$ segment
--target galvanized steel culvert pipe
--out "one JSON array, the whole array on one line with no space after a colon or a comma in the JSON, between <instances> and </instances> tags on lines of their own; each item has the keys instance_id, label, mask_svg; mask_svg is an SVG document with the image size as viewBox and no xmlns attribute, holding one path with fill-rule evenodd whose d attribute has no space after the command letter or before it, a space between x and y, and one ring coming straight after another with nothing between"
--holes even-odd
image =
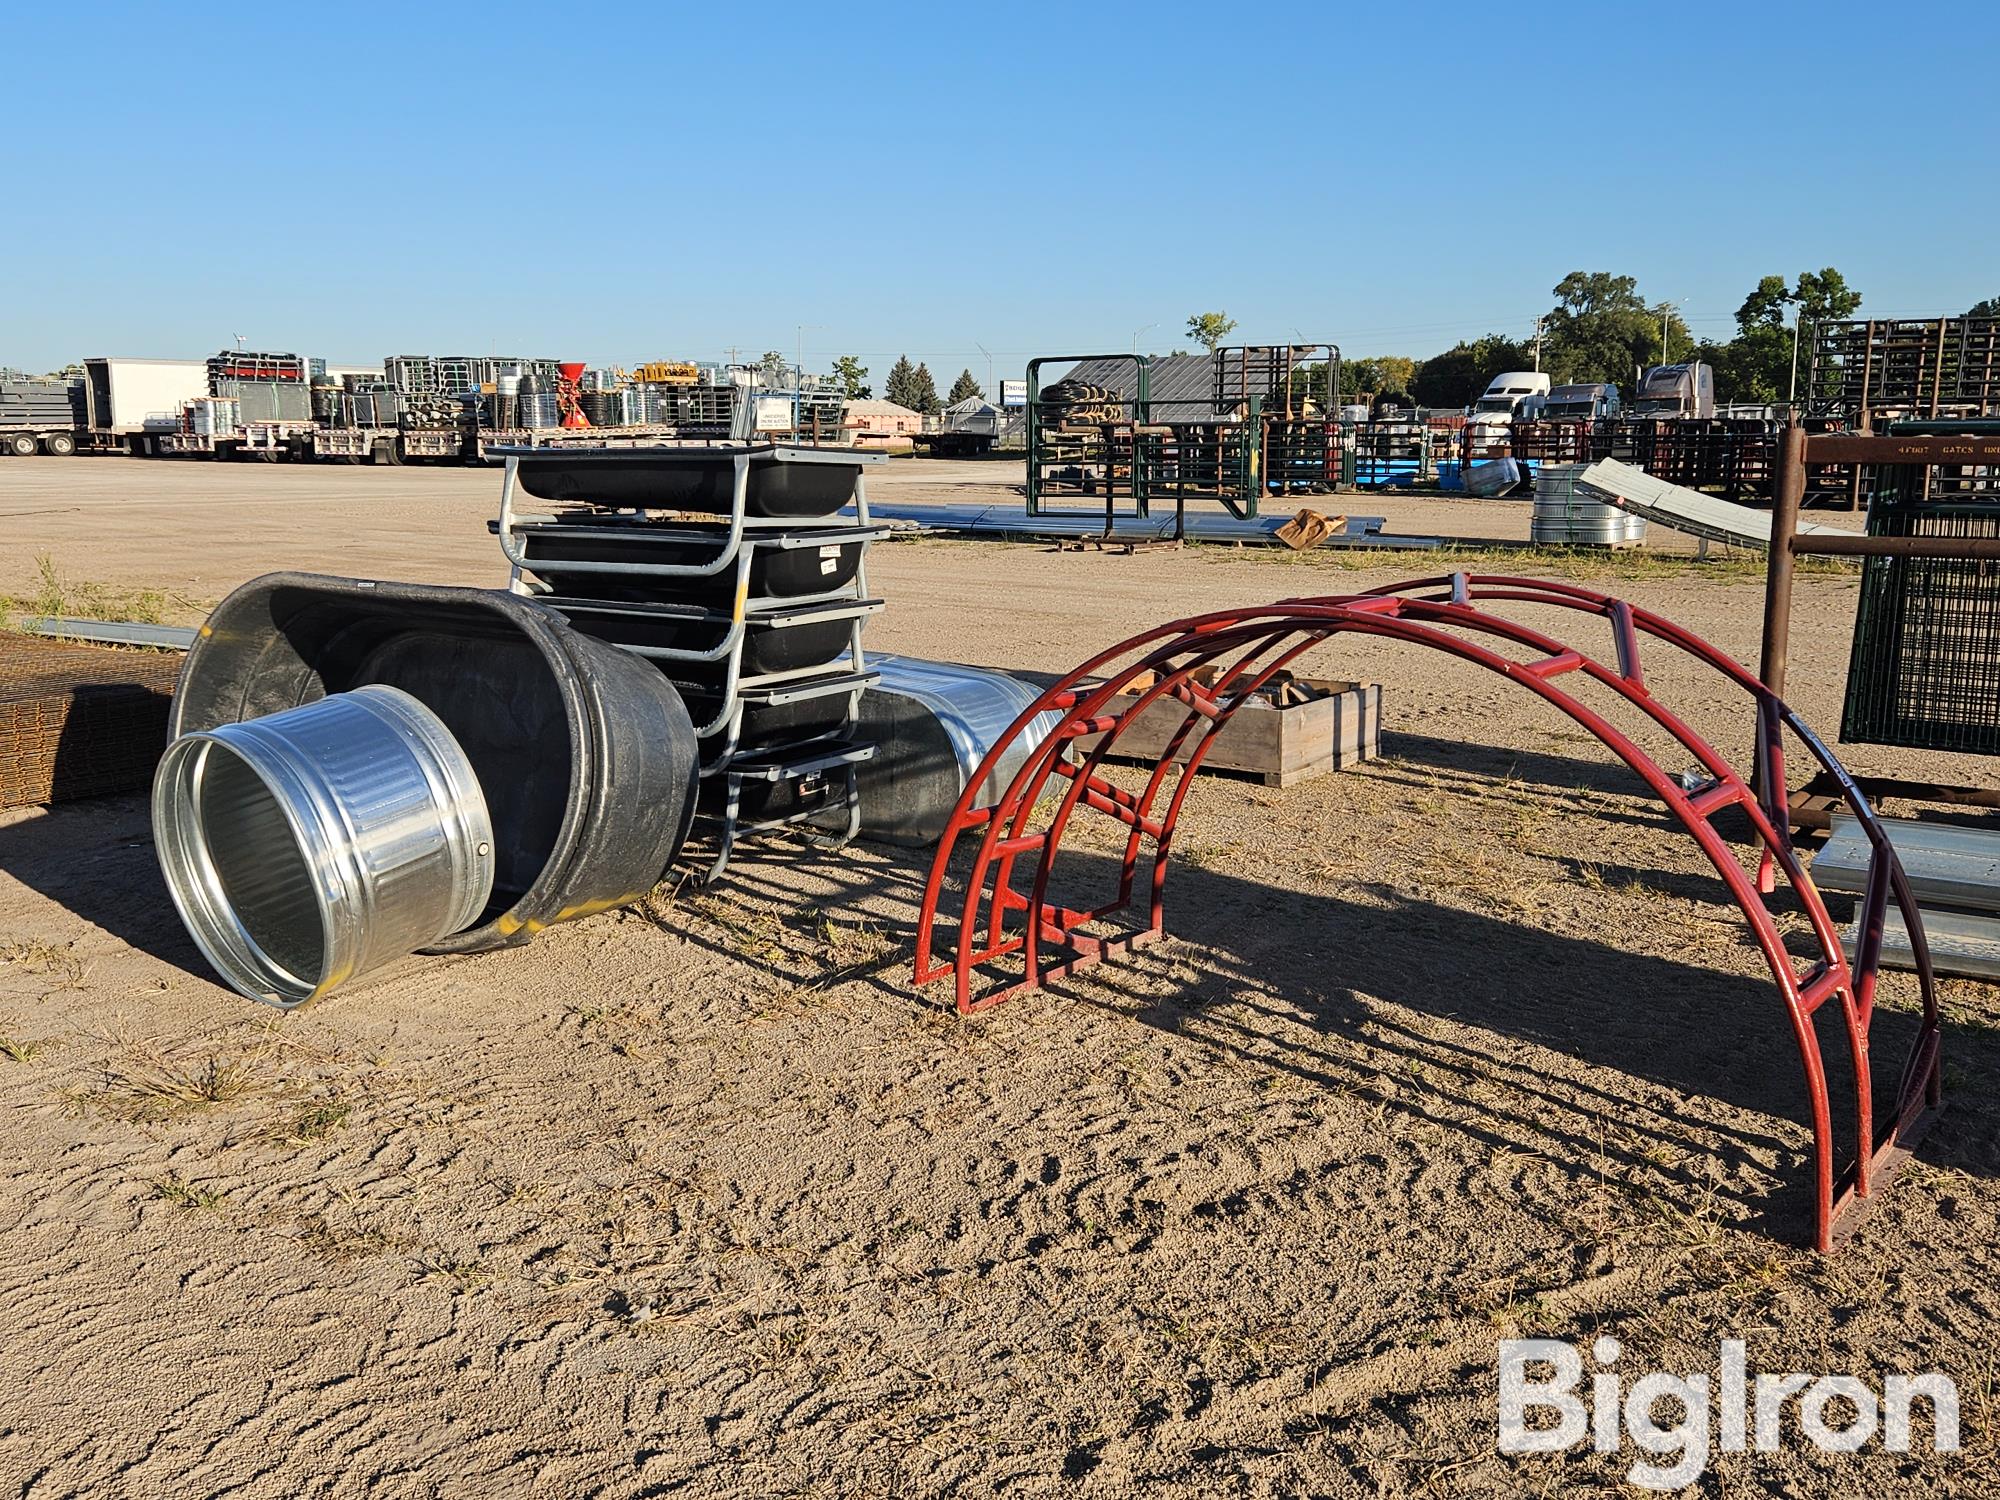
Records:
<instances>
[{"instance_id":1,"label":"galvanized steel culvert pipe","mask_svg":"<svg viewBox=\"0 0 2000 1500\"><path fill-rule=\"evenodd\" d=\"M469 759L441 720L413 696L394 687L369 684L274 714L183 735L169 746L154 780L153 819L158 856L170 893L196 943L230 986L249 997L289 1008L475 923L492 894L495 862L487 802Z\"/></svg>"}]
</instances>

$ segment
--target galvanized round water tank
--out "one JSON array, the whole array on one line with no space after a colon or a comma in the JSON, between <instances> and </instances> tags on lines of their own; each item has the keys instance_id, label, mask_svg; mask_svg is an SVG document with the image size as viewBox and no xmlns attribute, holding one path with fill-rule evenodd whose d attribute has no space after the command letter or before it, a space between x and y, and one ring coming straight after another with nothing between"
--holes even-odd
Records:
<instances>
[{"instance_id":1,"label":"galvanized round water tank","mask_svg":"<svg viewBox=\"0 0 2000 1500\"><path fill-rule=\"evenodd\" d=\"M472 765L445 725L417 699L393 686L369 685L267 716L184 735L170 745L155 776L153 818L158 856L170 893L196 943L227 982L245 995L289 1008L474 923L489 900L496 866L487 804Z\"/></svg>"}]
</instances>

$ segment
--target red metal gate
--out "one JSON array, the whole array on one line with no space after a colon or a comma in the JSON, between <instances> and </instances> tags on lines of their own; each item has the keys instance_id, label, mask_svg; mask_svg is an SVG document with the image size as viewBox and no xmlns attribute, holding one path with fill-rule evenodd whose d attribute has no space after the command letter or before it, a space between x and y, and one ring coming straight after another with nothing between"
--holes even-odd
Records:
<instances>
[{"instance_id":1,"label":"red metal gate","mask_svg":"<svg viewBox=\"0 0 2000 1500\"><path fill-rule=\"evenodd\" d=\"M956 806L933 860L920 917L915 973L919 985L951 975L960 1012L970 1013L1161 936L1169 850L1194 773L1238 705L1310 646L1336 633L1357 632L1434 648L1494 671L1556 706L1612 748L1671 810L1719 871L1767 962L1802 1056L1816 1156L1814 1244L1829 1250L1846 1217L1900 1159L1939 1103L1939 1031L1930 963L1917 904L1878 820L1846 771L1798 715L1735 660L1670 621L1618 599L1563 583L1521 578L1455 575L1404 583L1365 594L1291 601L1194 617L1159 627L1100 653L1048 689L993 748ZM1854 964L1790 840L1783 732L1790 730L1843 793L1874 851ZM1755 716L1756 788L1682 719L1654 697L1640 660L1641 639L1655 639L1707 666L1749 697ZM1923 996L1920 1027L1899 1083L1893 1117L1879 1131L1873 1121L1869 1040L1887 901L1894 896L1911 936ZM1049 902L1051 875L1067 829L1079 812L1111 818L1126 831L1117 891L1103 903L1078 910ZM1623 731L1559 684L1576 672L1639 710L1700 764L1703 780L1690 791ZM1826 1075L1812 1017L1828 1003L1838 1007L1855 1075L1856 1152L1837 1170ZM1137 793L1111 783L1101 769L1125 728L1152 704L1171 699L1187 713ZM1496 605L1555 607L1601 617L1610 625L1613 661L1604 662L1491 608ZM1818 958L1796 968L1765 898L1781 874L1809 921ZM996 805L976 808L979 788L1049 710L1061 723L1030 751ZM1762 848L1755 876L1741 863L1713 820L1739 809ZM954 865L976 836L959 911L942 919L938 910ZM939 958L939 928L953 932L949 954ZM1526 650L1518 660L1488 641Z\"/></svg>"}]
</instances>

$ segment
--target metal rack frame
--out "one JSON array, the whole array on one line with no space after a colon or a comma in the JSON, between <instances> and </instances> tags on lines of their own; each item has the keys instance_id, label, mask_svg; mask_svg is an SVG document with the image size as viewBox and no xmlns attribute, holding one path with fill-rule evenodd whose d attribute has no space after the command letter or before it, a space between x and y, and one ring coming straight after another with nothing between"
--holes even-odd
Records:
<instances>
[{"instance_id":1,"label":"metal rack frame","mask_svg":"<svg viewBox=\"0 0 2000 1500\"><path fill-rule=\"evenodd\" d=\"M738 816L743 782L807 778L834 764L847 765L847 832L823 835L844 843L858 827L857 787L851 767L870 757L874 749L820 733L793 745L760 746L747 756L740 749L745 709L846 695L845 723L851 727L859 716L861 696L880 676L868 668L861 636L865 622L885 606L868 591L866 547L889 533L870 519L864 473L856 473L852 518L844 507L825 517L754 516L747 513L751 462L761 451L787 446L741 438L702 448L732 447L731 502L714 522L682 521L649 528L652 539L714 543L714 554L692 563L575 561L534 556L534 537L559 535L568 540L641 541L638 526L594 526L525 518L517 508L521 453L506 451L500 510L493 527L510 566L509 591L528 595L567 616L714 622L721 634L712 645L682 648L614 642L668 670L671 664L722 668L716 713L695 732L714 747L698 767L701 779L722 778L727 789L722 813L696 815L718 825L719 853L703 879L720 877L742 836L809 821L829 811L825 806L776 821L742 826ZM862 548L852 580L837 590L798 596L751 596L751 572L759 551L780 551L849 543ZM846 616L850 627L845 652L826 663L759 674L741 671L749 630L760 616L776 630ZM523 575L537 574L539 563L552 571L696 584L734 573L728 611L701 604L638 600L604 600L566 595ZM855 454L795 449L780 454L782 462L853 465Z\"/></svg>"}]
</instances>

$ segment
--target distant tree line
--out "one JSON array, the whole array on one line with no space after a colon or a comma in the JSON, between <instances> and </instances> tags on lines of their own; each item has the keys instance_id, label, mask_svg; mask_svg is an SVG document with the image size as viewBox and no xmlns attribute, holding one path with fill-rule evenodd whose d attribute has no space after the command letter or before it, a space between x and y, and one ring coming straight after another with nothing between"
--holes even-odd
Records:
<instances>
[{"instance_id":1,"label":"distant tree line","mask_svg":"<svg viewBox=\"0 0 2000 1500\"><path fill-rule=\"evenodd\" d=\"M1641 297L1636 278L1600 272L1571 272L1552 289L1556 304L1540 320L1539 367L1534 339L1493 333L1460 343L1432 357L1378 356L1342 361L1339 392L1348 400L1368 395L1405 396L1418 406L1447 409L1469 406L1500 372L1541 368L1555 384L1606 383L1630 390L1638 368L1697 359L1714 367L1718 398L1741 403L1783 402L1793 391L1794 329L1801 328L1796 377L1801 394L1809 372L1813 325L1854 317L1863 299L1835 268L1803 272L1790 282L1778 275L1763 277L1735 313L1736 334L1726 341L1696 339L1674 308ZM1211 348L1236 325L1218 312L1189 318L1189 340ZM1966 317L2000 317L2000 296L1975 303ZM1311 366L1294 379L1301 390L1310 390L1323 375L1323 366Z\"/></svg>"},{"instance_id":2,"label":"distant tree line","mask_svg":"<svg viewBox=\"0 0 2000 1500\"><path fill-rule=\"evenodd\" d=\"M1797 375L1803 383L1810 361L1811 325L1852 317L1862 300L1836 268L1803 272L1789 285L1783 276L1764 276L1736 312L1737 335L1724 342L1695 338L1674 308L1644 299L1635 278L1600 272L1571 272L1554 287L1555 306L1540 319L1540 367L1557 384L1606 383L1629 389L1639 368L1696 359L1714 366L1718 397L1735 402L1785 401L1792 389L1794 326L1804 323ZM1407 394L1417 405L1440 408L1465 407L1501 372L1536 368L1535 340L1488 333L1421 361L1385 359L1354 361L1351 382L1343 370L1343 391ZM1410 366L1405 384L1394 382Z\"/></svg>"},{"instance_id":3,"label":"distant tree line","mask_svg":"<svg viewBox=\"0 0 2000 1500\"><path fill-rule=\"evenodd\" d=\"M1570 272L1552 290L1556 305L1541 318L1540 366L1555 384L1604 383L1630 389L1638 368L1695 358L1714 366L1718 398L1733 402L1766 403L1786 400L1792 391L1794 327L1803 327L1796 371L1801 389L1810 368L1812 325L1853 317L1863 301L1837 269L1801 272L1791 283L1779 275L1763 276L1735 313L1736 335L1727 341L1697 340L1672 307L1645 302L1633 277L1599 272ZM1534 341L1495 333L1460 343L1428 359L1381 355L1342 361L1339 394L1348 400L1370 395L1404 396L1419 406L1446 409L1469 406L1499 372L1537 368ZM986 393L968 368L962 371L942 399L927 365L903 357L891 369L883 391L888 400L928 415ZM1224 311L1189 316L1186 337L1212 354L1238 325ZM831 370L847 399L869 398L868 371L853 355L836 359ZM1311 365L1295 374L1294 384L1302 393L1316 388L1324 366ZM1964 315L1975 318L2000 317L2000 296L1976 302ZM775 350L760 362L774 381L788 366Z\"/></svg>"}]
</instances>

